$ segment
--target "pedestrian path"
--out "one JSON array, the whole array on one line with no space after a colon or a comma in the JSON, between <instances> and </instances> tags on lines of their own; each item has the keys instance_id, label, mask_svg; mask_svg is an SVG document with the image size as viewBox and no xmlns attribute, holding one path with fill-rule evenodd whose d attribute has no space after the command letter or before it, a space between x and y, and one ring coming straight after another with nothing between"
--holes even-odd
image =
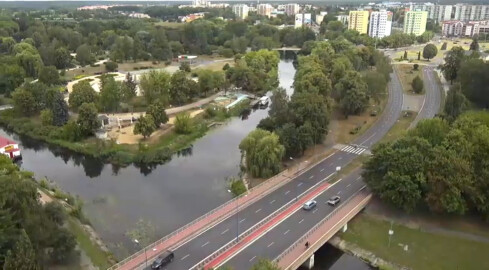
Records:
<instances>
[{"instance_id":1,"label":"pedestrian path","mask_svg":"<svg viewBox=\"0 0 489 270\"><path fill-rule=\"evenodd\" d=\"M361 154L367 155L371 155L371 154L370 150L365 147L364 147L357 145L348 145L338 144L334 146L334 148L339 150L345 152L351 153L357 155L363 155Z\"/></svg>"}]
</instances>

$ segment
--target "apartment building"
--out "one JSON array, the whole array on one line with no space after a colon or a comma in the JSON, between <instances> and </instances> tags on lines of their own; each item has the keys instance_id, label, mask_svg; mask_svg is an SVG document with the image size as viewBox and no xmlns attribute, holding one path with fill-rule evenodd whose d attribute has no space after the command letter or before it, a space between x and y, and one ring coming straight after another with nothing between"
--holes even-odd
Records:
<instances>
[{"instance_id":1,"label":"apartment building","mask_svg":"<svg viewBox=\"0 0 489 270\"><path fill-rule=\"evenodd\" d=\"M369 16L369 11L350 11L349 16L349 18L348 29L355 30L359 32L361 34L367 34L368 30Z\"/></svg>"},{"instance_id":2,"label":"apartment building","mask_svg":"<svg viewBox=\"0 0 489 270\"><path fill-rule=\"evenodd\" d=\"M451 19L452 15L453 6L451 5L437 5L430 3L426 3L422 4L411 4L409 7L410 11L426 11L428 14L428 18L434 20L438 22L449 20Z\"/></svg>"},{"instance_id":3,"label":"apartment building","mask_svg":"<svg viewBox=\"0 0 489 270\"><path fill-rule=\"evenodd\" d=\"M295 14L295 28L299 28L303 26L307 26L312 24L312 18L311 13L307 13L301 14L303 13L297 13L299 14Z\"/></svg>"},{"instance_id":4,"label":"apartment building","mask_svg":"<svg viewBox=\"0 0 489 270\"><path fill-rule=\"evenodd\" d=\"M456 4L454 7L454 15L453 19L455 20L464 21L476 21L489 20L489 5L474 5L460 4Z\"/></svg>"},{"instance_id":5,"label":"apartment building","mask_svg":"<svg viewBox=\"0 0 489 270\"><path fill-rule=\"evenodd\" d=\"M349 21L349 15L338 15L336 16L338 21L342 22L344 26L348 25Z\"/></svg>"},{"instance_id":6,"label":"apartment building","mask_svg":"<svg viewBox=\"0 0 489 270\"><path fill-rule=\"evenodd\" d=\"M239 19L243 20L247 18L249 13L249 8L247 5L243 4L237 4L239 5L234 5L232 8L233 12L236 16L237 19Z\"/></svg>"},{"instance_id":7,"label":"apartment building","mask_svg":"<svg viewBox=\"0 0 489 270\"><path fill-rule=\"evenodd\" d=\"M403 32L407 34L413 34L417 36L419 36L423 34L426 30L426 25L428 16L428 12L424 11L409 11L405 13L404 21L404 25Z\"/></svg>"},{"instance_id":8,"label":"apartment building","mask_svg":"<svg viewBox=\"0 0 489 270\"><path fill-rule=\"evenodd\" d=\"M271 13L273 10L273 6L272 6L269 4L261 4L257 5L257 13L260 15L270 17Z\"/></svg>"},{"instance_id":9,"label":"apartment building","mask_svg":"<svg viewBox=\"0 0 489 270\"><path fill-rule=\"evenodd\" d=\"M295 14L299 13L300 9L300 8L299 4L293 3L289 4L286 4L285 7L285 13L289 16L295 15Z\"/></svg>"},{"instance_id":10,"label":"apartment building","mask_svg":"<svg viewBox=\"0 0 489 270\"><path fill-rule=\"evenodd\" d=\"M369 30L368 32L369 36L378 38L382 38L391 34L392 22L392 12L387 11L383 10L384 11L372 12L370 14L369 26Z\"/></svg>"},{"instance_id":11,"label":"apartment building","mask_svg":"<svg viewBox=\"0 0 489 270\"><path fill-rule=\"evenodd\" d=\"M453 20L451 21L444 21L442 24L442 34L445 36L452 36L473 37L474 35L478 35L482 33L489 33L489 20L483 21L466 21L468 22L460 21Z\"/></svg>"},{"instance_id":12,"label":"apartment building","mask_svg":"<svg viewBox=\"0 0 489 270\"><path fill-rule=\"evenodd\" d=\"M322 11L318 14L316 14L316 19L315 17L316 24L320 25L322 22L324 18L328 13L326 11Z\"/></svg>"}]
</instances>

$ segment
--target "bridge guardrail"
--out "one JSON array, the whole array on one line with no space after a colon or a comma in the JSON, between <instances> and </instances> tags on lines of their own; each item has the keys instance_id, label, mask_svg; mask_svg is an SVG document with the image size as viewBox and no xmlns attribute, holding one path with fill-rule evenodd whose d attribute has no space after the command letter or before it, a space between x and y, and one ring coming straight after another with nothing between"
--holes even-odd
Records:
<instances>
[{"instance_id":1,"label":"bridge guardrail","mask_svg":"<svg viewBox=\"0 0 489 270\"><path fill-rule=\"evenodd\" d=\"M306 196L311 192L314 187L317 187L331 180L329 177L323 179L307 190L302 194L298 195L297 198L290 201L259 222L254 225L250 228L237 237L238 238L230 242L219 249L207 257L197 265L189 269L192 270L197 269L201 269L204 267L218 256L233 247L237 244L243 239L251 234L260 228L265 224L271 220L285 211L289 207L297 203L301 199Z\"/></svg>"},{"instance_id":2,"label":"bridge guardrail","mask_svg":"<svg viewBox=\"0 0 489 270\"><path fill-rule=\"evenodd\" d=\"M305 168L299 169L290 176L285 175L287 171L279 173L249 190L248 192L244 193L237 197L230 200L210 211L187 224L171 233L156 241L107 269L108 270L114 270L118 269L138 256L145 256L145 250L150 250L162 243L169 240L213 214L233 203L246 197L247 196L252 196L254 191L267 186L271 186L266 191L256 194L256 196L244 202L239 204L238 211L246 207L252 203L262 198L283 185L291 181L305 172L309 168ZM234 212L235 208L234 207L222 215L217 217L206 224L212 224L218 220L225 218ZM315 162L310 168L314 167L326 159L328 157L324 157ZM197 228L187 236L188 238L204 228ZM178 240L174 243L170 243L166 249L170 249L178 243ZM283 177L285 180L279 182ZM151 259L155 256L148 258Z\"/></svg>"},{"instance_id":3,"label":"bridge guardrail","mask_svg":"<svg viewBox=\"0 0 489 270\"><path fill-rule=\"evenodd\" d=\"M290 246L283 252L278 256L276 257L274 261L278 263L282 258L294 250L298 245L302 246L303 241L313 233L327 221L332 217L350 201L366 189L366 185L364 185L361 189L356 192L340 205L340 207L336 208L328 215L313 227Z\"/></svg>"}]
</instances>

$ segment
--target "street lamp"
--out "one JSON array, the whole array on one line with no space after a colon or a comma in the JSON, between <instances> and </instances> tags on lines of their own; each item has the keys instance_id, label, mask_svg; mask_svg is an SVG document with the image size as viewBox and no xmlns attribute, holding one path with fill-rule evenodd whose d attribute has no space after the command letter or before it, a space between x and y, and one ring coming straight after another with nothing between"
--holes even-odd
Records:
<instances>
[{"instance_id":1,"label":"street lamp","mask_svg":"<svg viewBox=\"0 0 489 270\"><path fill-rule=\"evenodd\" d=\"M144 247L145 261L145 265L147 268L147 260L146 247ZM139 239L134 239L133 241L141 247L141 245L139 241L137 240Z\"/></svg>"},{"instance_id":2,"label":"street lamp","mask_svg":"<svg viewBox=\"0 0 489 270\"><path fill-rule=\"evenodd\" d=\"M236 237L236 242L239 242L239 199L237 196L236 201L236 226L237 230ZM232 193L232 191L230 189L226 190L230 193ZM247 194L245 194L244 197L247 197Z\"/></svg>"}]
</instances>

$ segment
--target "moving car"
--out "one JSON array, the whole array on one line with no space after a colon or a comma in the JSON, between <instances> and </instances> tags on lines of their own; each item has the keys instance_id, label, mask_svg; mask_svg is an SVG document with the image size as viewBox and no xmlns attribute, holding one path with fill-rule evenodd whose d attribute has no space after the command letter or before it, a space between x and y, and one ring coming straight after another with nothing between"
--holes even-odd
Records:
<instances>
[{"instance_id":1,"label":"moving car","mask_svg":"<svg viewBox=\"0 0 489 270\"><path fill-rule=\"evenodd\" d=\"M174 254L172 251L168 250L162 254L155 259L151 265L151 269L159 269L167 265L171 262L172 262L174 258Z\"/></svg>"},{"instance_id":2,"label":"moving car","mask_svg":"<svg viewBox=\"0 0 489 270\"><path fill-rule=\"evenodd\" d=\"M309 200L311 201L306 201L308 202L304 203L303 208L305 210L309 210L313 208L317 205L316 201L312 200Z\"/></svg>"},{"instance_id":3,"label":"moving car","mask_svg":"<svg viewBox=\"0 0 489 270\"><path fill-rule=\"evenodd\" d=\"M328 204L332 206L334 206L340 202L340 198L339 196L335 196L331 198L329 198L331 199L327 201Z\"/></svg>"}]
</instances>

